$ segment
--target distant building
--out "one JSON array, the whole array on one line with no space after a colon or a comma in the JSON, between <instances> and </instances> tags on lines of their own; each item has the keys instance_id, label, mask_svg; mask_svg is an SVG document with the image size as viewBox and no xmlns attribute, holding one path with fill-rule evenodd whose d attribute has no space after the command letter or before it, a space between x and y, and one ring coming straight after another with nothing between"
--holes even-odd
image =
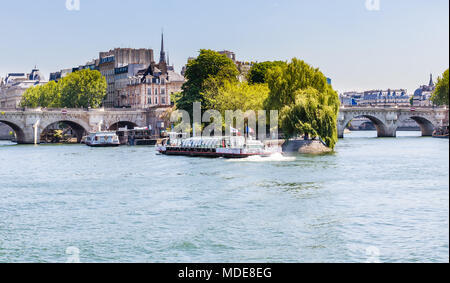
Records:
<instances>
[{"instance_id":1,"label":"distant building","mask_svg":"<svg viewBox=\"0 0 450 283\"><path fill-rule=\"evenodd\" d=\"M69 74L72 73L73 69L74 68L69 68L71 69L66 69L56 72L50 73L49 80L50 81L58 81L62 78L63 78Z\"/></svg>"},{"instance_id":2,"label":"distant building","mask_svg":"<svg viewBox=\"0 0 450 283\"><path fill-rule=\"evenodd\" d=\"M49 80L50 81L58 81L66 76L71 73L85 69L96 70L98 70L98 66L99 60L95 59L91 61L86 63L85 65L81 65L76 67L61 70L61 71L50 73Z\"/></svg>"},{"instance_id":3,"label":"distant building","mask_svg":"<svg viewBox=\"0 0 450 283\"><path fill-rule=\"evenodd\" d=\"M423 85L418 88L414 93L414 105L417 106L432 106L433 104L431 100L432 95L436 88L433 79L432 74L430 74L430 80L428 85Z\"/></svg>"},{"instance_id":4,"label":"distant building","mask_svg":"<svg viewBox=\"0 0 450 283\"><path fill-rule=\"evenodd\" d=\"M153 61L143 68L143 65L129 65L120 69L116 69L116 78L118 81L116 88L118 101L115 107L124 107L142 109L158 106L171 106L171 98L174 93L180 92L185 81L184 76L179 74L174 71L174 66L169 65L169 59L164 50L164 37L162 34L160 56L158 64Z\"/></svg>"},{"instance_id":5,"label":"distant building","mask_svg":"<svg viewBox=\"0 0 450 283\"><path fill-rule=\"evenodd\" d=\"M254 64L253 62L242 62L239 61L235 62L239 72L240 73L238 78L240 82L246 81L247 80L247 76L250 71L250 70Z\"/></svg>"},{"instance_id":6,"label":"distant building","mask_svg":"<svg viewBox=\"0 0 450 283\"><path fill-rule=\"evenodd\" d=\"M41 85L47 83L46 79L36 67L28 74L22 73L11 73L6 76L6 78L0 81L0 108L9 108L14 109L19 107L24 93L27 89L34 86Z\"/></svg>"},{"instance_id":7,"label":"distant building","mask_svg":"<svg viewBox=\"0 0 450 283\"><path fill-rule=\"evenodd\" d=\"M361 92L346 92L340 95L341 104L345 106L404 106L410 106L410 97L407 93L407 89L389 89L387 90L373 90Z\"/></svg>"},{"instance_id":8,"label":"distant building","mask_svg":"<svg viewBox=\"0 0 450 283\"><path fill-rule=\"evenodd\" d=\"M164 50L164 35L162 35L161 46L161 57L158 65L154 61L154 53L153 49L146 49L118 48L105 52L99 52L98 58L91 61L86 64L52 73L50 75L50 80L57 81L71 73L84 69L97 70L104 76L107 83L107 93L102 105L107 108L123 107L123 89L129 84L130 78L134 78L140 71L145 70L151 65L155 66L164 73L174 72L174 67L169 65L169 59Z\"/></svg>"},{"instance_id":9,"label":"distant building","mask_svg":"<svg viewBox=\"0 0 450 283\"><path fill-rule=\"evenodd\" d=\"M186 65L182 67L181 74L184 78L186 76L187 64L189 64L189 62L190 62L196 59L195 57L189 57L187 61L187 63Z\"/></svg>"},{"instance_id":10,"label":"distant building","mask_svg":"<svg viewBox=\"0 0 450 283\"><path fill-rule=\"evenodd\" d=\"M100 52L99 57L99 62L98 69L105 78L107 83L107 94L103 104L104 107L110 108L118 106L116 103L119 100L117 96L117 91L115 88L115 70L118 68L124 67L130 64L141 64L148 65L153 62L153 49L141 49L121 48L117 48L106 52Z\"/></svg>"},{"instance_id":11,"label":"distant building","mask_svg":"<svg viewBox=\"0 0 450 283\"><path fill-rule=\"evenodd\" d=\"M172 95L177 92L180 92L185 81L184 77L172 71L167 71L167 73L162 72L154 66L152 74L145 74L149 71L145 70L140 71L133 77L129 77L125 88L120 90L120 100L119 107L127 107L137 109L143 109L158 106L169 106L172 104L171 99Z\"/></svg>"},{"instance_id":12,"label":"distant building","mask_svg":"<svg viewBox=\"0 0 450 283\"><path fill-rule=\"evenodd\" d=\"M227 56L230 59L234 62L240 74L239 75L238 79L242 82L247 80L247 75L254 64L255 63L251 62L237 61L235 53L231 51L225 50L223 51L218 51L219 54Z\"/></svg>"},{"instance_id":13,"label":"distant building","mask_svg":"<svg viewBox=\"0 0 450 283\"><path fill-rule=\"evenodd\" d=\"M236 63L236 56L234 52L226 50L222 51L218 51L219 54L224 55L228 57L230 59L235 63Z\"/></svg>"}]
</instances>

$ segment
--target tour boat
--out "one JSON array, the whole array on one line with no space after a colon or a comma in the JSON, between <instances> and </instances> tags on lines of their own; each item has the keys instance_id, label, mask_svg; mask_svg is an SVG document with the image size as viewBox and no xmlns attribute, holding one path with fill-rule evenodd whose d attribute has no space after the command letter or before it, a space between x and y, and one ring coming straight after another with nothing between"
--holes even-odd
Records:
<instances>
[{"instance_id":1,"label":"tour boat","mask_svg":"<svg viewBox=\"0 0 450 283\"><path fill-rule=\"evenodd\" d=\"M208 157L217 158L221 157L226 158L244 158L252 156L258 156L267 157L274 153L266 149L263 143L257 140L241 137L243 136L213 137L205 137L183 138L183 134L177 134L169 133L169 138L164 140L162 145L157 147L157 151L162 154L167 155L189 156L196 157Z\"/></svg>"},{"instance_id":2,"label":"tour boat","mask_svg":"<svg viewBox=\"0 0 450 283\"><path fill-rule=\"evenodd\" d=\"M117 130L116 133L118 135L121 145L140 146L156 146L158 140L157 136L153 135L151 130L148 127L138 128L137 127L133 129L123 128Z\"/></svg>"},{"instance_id":3,"label":"tour boat","mask_svg":"<svg viewBox=\"0 0 450 283\"><path fill-rule=\"evenodd\" d=\"M91 147L115 147L120 145L120 143L119 138L115 132L98 132L94 133L90 133L86 138L85 144Z\"/></svg>"},{"instance_id":4,"label":"tour boat","mask_svg":"<svg viewBox=\"0 0 450 283\"><path fill-rule=\"evenodd\" d=\"M441 127L437 129L433 132L433 136L434 138L438 138L449 139L449 128L448 126L446 127Z\"/></svg>"}]
</instances>

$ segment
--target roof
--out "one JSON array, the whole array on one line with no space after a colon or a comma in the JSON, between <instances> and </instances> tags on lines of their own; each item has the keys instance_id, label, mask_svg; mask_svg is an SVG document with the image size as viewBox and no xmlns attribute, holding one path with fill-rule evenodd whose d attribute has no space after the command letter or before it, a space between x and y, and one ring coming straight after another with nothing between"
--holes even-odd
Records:
<instances>
[{"instance_id":1,"label":"roof","mask_svg":"<svg viewBox=\"0 0 450 283\"><path fill-rule=\"evenodd\" d=\"M185 80L185 79L182 75L177 73L173 71L168 71L168 75L170 83L171 82L184 82Z\"/></svg>"}]
</instances>

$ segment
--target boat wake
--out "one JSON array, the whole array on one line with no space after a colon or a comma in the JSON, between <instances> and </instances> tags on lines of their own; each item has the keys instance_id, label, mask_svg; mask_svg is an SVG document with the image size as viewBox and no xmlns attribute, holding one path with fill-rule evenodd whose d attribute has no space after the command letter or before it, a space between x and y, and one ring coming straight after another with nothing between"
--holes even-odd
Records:
<instances>
[{"instance_id":1,"label":"boat wake","mask_svg":"<svg viewBox=\"0 0 450 283\"><path fill-rule=\"evenodd\" d=\"M280 153L275 153L267 157L257 156L253 156L242 159L230 159L226 161L230 162L290 162L295 161L296 157L289 156L285 156Z\"/></svg>"}]
</instances>

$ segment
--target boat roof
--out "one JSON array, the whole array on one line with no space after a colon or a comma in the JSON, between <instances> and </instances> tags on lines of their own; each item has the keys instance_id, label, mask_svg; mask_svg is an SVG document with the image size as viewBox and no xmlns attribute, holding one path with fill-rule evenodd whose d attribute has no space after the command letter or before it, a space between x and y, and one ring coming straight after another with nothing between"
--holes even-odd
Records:
<instances>
[{"instance_id":1,"label":"boat roof","mask_svg":"<svg viewBox=\"0 0 450 283\"><path fill-rule=\"evenodd\" d=\"M91 135L116 135L116 132L93 132L91 133L89 134Z\"/></svg>"}]
</instances>

